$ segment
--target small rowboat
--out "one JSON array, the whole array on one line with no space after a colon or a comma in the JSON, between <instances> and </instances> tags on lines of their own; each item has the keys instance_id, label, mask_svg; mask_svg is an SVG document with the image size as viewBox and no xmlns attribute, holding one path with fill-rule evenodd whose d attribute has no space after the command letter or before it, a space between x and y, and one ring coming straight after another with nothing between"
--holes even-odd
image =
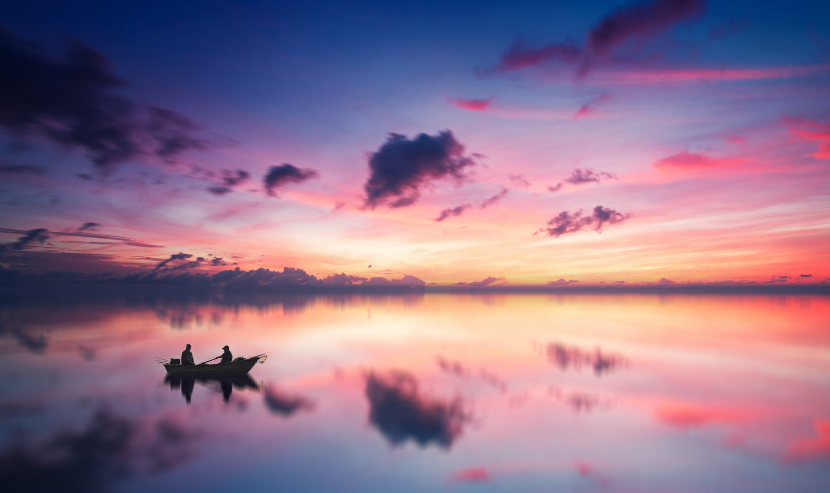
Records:
<instances>
[{"instance_id":1,"label":"small rowboat","mask_svg":"<svg viewBox=\"0 0 830 493\"><path fill-rule=\"evenodd\" d=\"M256 363L265 361L264 355L260 355L244 359L240 358L230 363L187 365L165 363L163 364L168 374L182 377L213 376L237 376L246 375L253 367Z\"/></svg>"}]
</instances>

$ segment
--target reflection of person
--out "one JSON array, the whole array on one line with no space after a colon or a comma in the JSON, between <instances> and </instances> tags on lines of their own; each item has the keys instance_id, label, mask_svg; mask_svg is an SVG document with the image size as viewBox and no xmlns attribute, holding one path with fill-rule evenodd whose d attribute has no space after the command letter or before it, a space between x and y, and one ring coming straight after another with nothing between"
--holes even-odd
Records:
<instances>
[{"instance_id":1,"label":"reflection of person","mask_svg":"<svg viewBox=\"0 0 830 493\"><path fill-rule=\"evenodd\" d=\"M232 353L230 352L229 347L227 345L223 347L224 353L221 355L221 359L220 363L231 363L233 359Z\"/></svg>"},{"instance_id":2,"label":"reflection of person","mask_svg":"<svg viewBox=\"0 0 830 493\"><path fill-rule=\"evenodd\" d=\"M182 394L185 398L187 404L190 405L191 403L191 399L194 388L195 383L195 379L191 377L192 378L186 378L182 379L182 385L181 390Z\"/></svg>"},{"instance_id":3,"label":"reflection of person","mask_svg":"<svg viewBox=\"0 0 830 493\"><path fill-rule=\"evenodd\" d=\"M190 350L192 345L188 344L187 343L186 348L181 355L181 365L195 365L194 358Z\"/></svg>"}]
</instances>

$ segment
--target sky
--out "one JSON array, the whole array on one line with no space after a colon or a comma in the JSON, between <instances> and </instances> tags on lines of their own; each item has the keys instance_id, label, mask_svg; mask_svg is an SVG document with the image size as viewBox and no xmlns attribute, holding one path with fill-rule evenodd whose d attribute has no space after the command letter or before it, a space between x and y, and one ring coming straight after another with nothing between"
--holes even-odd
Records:
<instances>
[{"instance_id":1,"label":"sky","mask_svg":"<svg viewBox=\"0 0 830 493\"><path fill-rule=\"evenodd\" d=\"M678 284L689 283L818 284L830 282L830 35L828 2L654 0L635 2L285 2L4 2L0 8L0 265L5 270L39 275L57 271L103 276L154 276L266 269L357 285L373 279L459 287Z\"/></svg>"}]
</instances>

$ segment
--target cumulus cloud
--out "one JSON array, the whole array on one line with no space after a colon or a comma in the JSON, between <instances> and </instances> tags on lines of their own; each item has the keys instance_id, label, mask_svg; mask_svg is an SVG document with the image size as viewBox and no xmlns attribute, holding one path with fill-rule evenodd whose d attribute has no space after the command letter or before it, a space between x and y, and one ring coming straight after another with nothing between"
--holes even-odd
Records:
<instances>
[{"instance_id":1,"label":"cumulus cloud","mask_svg":"<svg viewBox=\"0 0 830 493\"><path fill-rule=\"evenodd\" d=\"M568 286L578 284L578 282L580 281L571 279L572 280L565 280L564 278L560 278L560 279L554 281L550 281L545 285L550 286Z\"/></svg>"},{"instance_id":2,"label":"cumulus cloud","mask_svg":"<svg viewBox=\"0 0 830 493\"><path fill-rule=\"evenodd\" d=\"M378 429L392 446L399 446L411 440L423 448L432 444L448 449L461 436L464 425L471 420L460 399L444 400L425 396L420 390L416 378L409 373L393 372L383 375L372 372L366 375L365 394L370 405L369 422Z\"/></svg>"},{"instance_id":3,"label":"cumulus cloud","mask_svg":"<svg viewBox=\"0 0 830 493\"><path fill-rule=\"evenodd\" d=\"M583 76L620 47L632 40L646 40L662 33L679 23L693 18L702 13L705 7L705 0L652 0L626 5L607 15L587 33L584 46L580 46L572 40L551 43L538 48L529 47L519 38L500 59L496 66L485 73L515 71L553 61L558 61L568 65L578 65L578 75Z\"/></svg>"},{"instance_id":4,"label":"cumulus cloud","mask_svg":"<svg viewBox=\"0 0 830 493\"><path fill-rule=\"evenodd\" d=\"M423 133L410 140L406 136L393 133L379 149L369 157L370 176L364 186L365 194L364 207L373 209L380 205L387 205L393 208L409 206L416 202L420 196L421 188L436 181L449 178L459 182L469 177L467 171L476 164L472 158L464 155L465 148L455 137L451 131L445 130L433 136Z\"/></svg>"},{"instance_id":5,"label":"cumulus cloud","mask_svg":"<svg viewBox=\"0 0 830 493\"><path fill-rule=\"evenodd\" d=\"M574 233L579 231L586 227L591 226L595 231L600 232L604 226L619 224L631 217L631 214L624 214L609 208L597 205L590 216L584 216L582 210L572 212L564 211L550 220L547 225L539 229L536 233L544 233L548 236L557 237L567 233Z\"/></svg>"},{"instance_id":6,"label":"cumulus cloud","mask_svg":"<svg viewBox=\"0 0 830 493\"><path fill-rule=\"evenodd\" d=\"M325 278L321 281L324 285L331 286L356 286L367 281L367 278L353 275L348 275L342 272L339 274L333 274Z\"/></svg>"},{"instance_id":7,"label":"cumulus cloud","mask_svg":"<svg viewBox=\"0 0 830 493\"><path fill-rule=\"evenodd\" d=\"M443 209L439 215L435 220L437 222L441 222L450 217L460 216L463 212L471 206L470 204L463 204L452 208Z\"/></svg>"},{"instance_id":8,"label":"cumulus cloud","mask_svg":"<svg viewBox=\"0 0 830 493\"><path fill-rule=\"evenodd\" d=\"M0 66L5 67L0 76L0 125L16 136L36 135L62 146L83 149L101 173L108 174L117 164L151 155L170 163L187 150L208 148L208 142L198 135L198 126L187 118L171 110L138 104L117 94L118 90L126 84L111 71L110 63L103 54L77 40L70 41L61 56L53 56L32 43L18 38L0 27Z\"/></svg>"},{"instance_id":9,"label":"cumulus cloud","mask_svg":"<svg viewBox=\"0 0 830 493\"><path fill-rule=\"evenodd\" d=\"M468 282L458 282L453 284L453 286L464 287L484 287L504 280L504 278L498 277L489 276L484 279L480 281ZM502 281L501 284L505 284Z\"/></svg>"},{"instance_id":10,"label":"cumulus cloud","mask_svg":"<svg viewBox=\"0 0 830 493\"><path fill-rule=\"evenodd\" d=\"M312 169L301 169L286 163L276 166L272 166L264 178L264 186L267 192L271 196L277 196L278 190L288 184L295 183L301 183L319 176L318 172Z\"/></svg>"}]
</instances>

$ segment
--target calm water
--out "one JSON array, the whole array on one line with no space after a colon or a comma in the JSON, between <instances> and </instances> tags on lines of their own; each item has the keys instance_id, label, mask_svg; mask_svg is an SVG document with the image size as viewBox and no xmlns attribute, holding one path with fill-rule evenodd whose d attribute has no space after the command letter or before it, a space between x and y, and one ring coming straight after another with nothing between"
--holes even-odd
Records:
<instances>
[{"instance_id":1,"label":"calm water","mask_svg":"<svg viewBox=\"0 0 830 493\"><path fill-rule=\"evenodd\" d=\"M830 462L830 298L809 296L503 295L366 296L199 302L135 301L8 303L0 306L0 476L7 491L244 491L320 491L700 492L829 491ZM218 356L226 343L238 357L269 351L269 359L251 371L249 380L170 381L155 357L177 357L189 342L198 362Z\"/></svg>"}]
</instances>

